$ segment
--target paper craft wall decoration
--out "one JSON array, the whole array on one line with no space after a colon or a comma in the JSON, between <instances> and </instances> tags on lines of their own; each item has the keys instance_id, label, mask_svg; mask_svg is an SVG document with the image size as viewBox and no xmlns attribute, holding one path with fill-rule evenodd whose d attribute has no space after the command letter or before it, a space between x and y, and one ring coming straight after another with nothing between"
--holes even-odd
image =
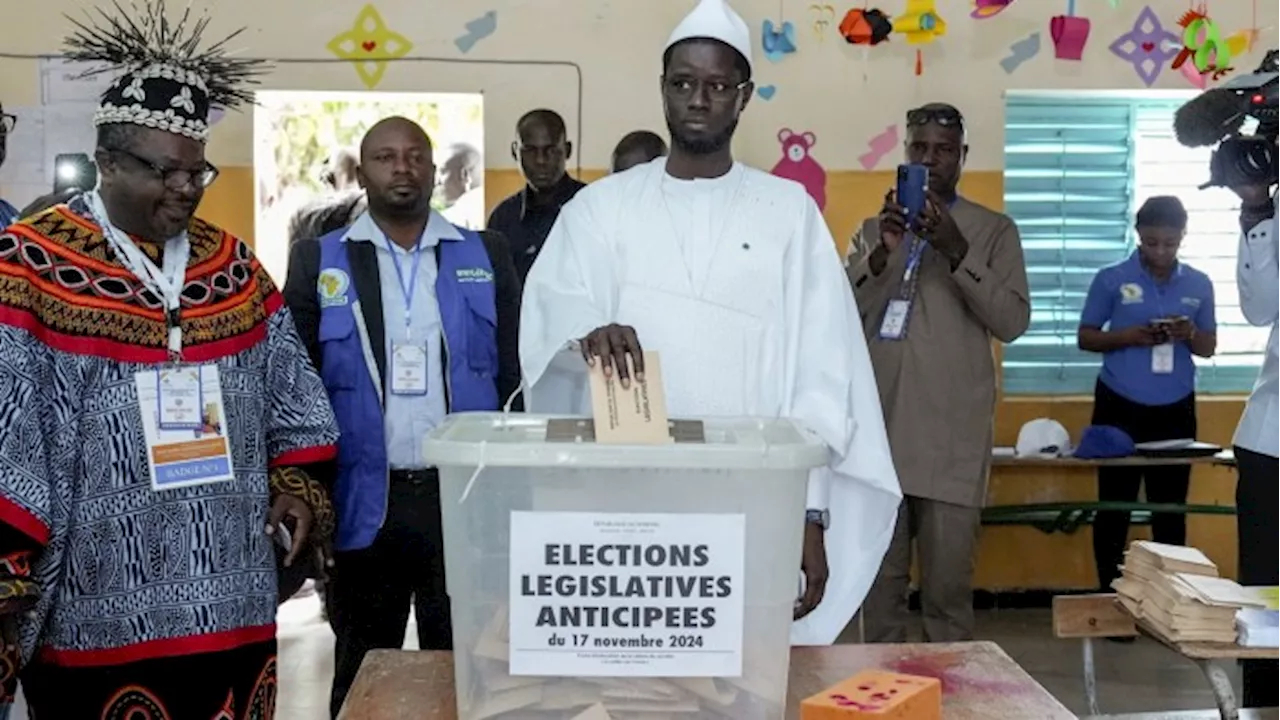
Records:
<instances>
[{"instance_id":1,"label":"paper craft wall decoration","mask_svg":"<svg viewBox=\"0 0 1280 720\"><path fill-rule=\"evenodd\" d=\"M351 61L366 88L373 89L379 84L385 73L388 61L403 57L409 53L413 46L404 36L389 29L374 6L370 4L364 6L349 29L335 36L327 45L327 49L339 58Z\"/></svg>"},{"instance_id":2,"label":"paper craft wall decoration","mask_svg":"<svg viewBox=\"0 0 1280 720\"><path fill-rule=\"evenodd\" d=\"M898 147L899 143L898 125L893 125L871 138L867 143L868 151L858 157L858 161L864 170L873 170L883 158Z\"/></svg>"},{"instance_id":3,"label":"paper craft wall decoration","mask_svg":"<svg viewBox=\"0 0 1280 720\"><path fill-rule=\"evenodd\" d=\"M994 17L1006 9L1012 4L1014 0L974 0L975 8L971 11L970 17L976 20L988 19Z\"/></svg>"},{"instance_id":4,"label":"paper craft wall decoration","mask_svg":"<svg viewBox=\"0 0 1280 720\"><path fill-rule=\"evenodd\" d=\"M825 207L826 172L812 156L811 151L816 142L816 135L810 131L798 134L787 128L782 128L777 136L782 148L782 157L770 172L776 176L796 181L802 184L821 210Z\"/></svg>"},{"instance_id":5,"label":"paper craft wall decoration","mask_svg":"<svg viewBox=\"0 0 1280 720\"><path fill-rule=\"evenodd\" d=\"M1139 14L1130 30L1116 39L1109 48L1112 53L1130 63L1141 80L1149 87L1155 83L1161 71L1177 53L1168 46L1180 47L1180 39L1164 27L1153 10L1147 5Z\"/></svg>"},{"instance_id":6,"label":"paper craft wall decoration","mask_svg":"<svg viewBox=\"0 0 1280 720\"><path fill-rule=\"evenodd\" d=\"M1089 36L1091 24L1088 18L1076 16L1075 11L1076 4L1075 0L1069 0L1066 14L1053 17L1050 22L1051 37L1054 45L1055 58L1078 61L1082 59L1083 52Z\"/></svg>"},{"instance_id":7,"label":"paper craft wall decoration","mask_svg":"<svg viewBox=\"0 0 1280 720\"><path fill-rule=\"evenodd\" d=\"M893 20L893 31L906 35L909 44L918 45L931 43L946 33L947 23L937 13L935 0L907 0L906 12ZM915 74L921 76L923 69L923 60L921 51L917 48Z\"/></svg>"},{"instance_id":8,"label":"paper craft wall decoration","mask_svg":"<svg viewBox=\"0 0 1280 720\"><path fill-rule=\"evenodd\" d=\"M1180 69L1191 63L1201 75L1211 75L1214 80L1219 79L1233 69L1230 64L1233 56L1241 54L1247 50L1250 38L1247 32L1237 33L1227 38L1222 37L1219 27L1206 13L1203 5L1184 14L1177 23L1183 30L1181 47L1172 65L1172 69Z\"/></svg>"},{"instance_id":9,"label":"paper craft wall decoration","mask_svg":"<svg viewBox=\"0 0 1280 720\"><path fill-rule=\"evenodd\" d=\"M1262 30L1254 27L1250 29L1239 31L1227 37L1226 41L1233 57L1244 54L1252 50Z\"/></svg>"},{"instance_id":10,"label":"paper craft wall decoration","mask_svg":"<svg viewBox=\"0 0 1280 720\"><path fill-rule=\"evenodd\" d=\"M786 55L796 52L795 29L791 22L785 21L776 27L771 20L765 19L763 23L761 38L762 46L765 56L772 62L777 63Z\"/></svg>"},{"instance_id":11,"label":"paper craft wall decoration","mask_svg":"<svg viewBox=\"0 0 1280 720\"><path fill-rule=\"evenodd\" d=\"M1012 44L1010 48L1010 55L1000 61L1001 66L1007 74L1011 74L1025 62L1036 56L1041 48L1041 36L1038 32Z\"/></svg>"},{"instance_id":12,"label":"paper craft wall decoration","mask_svg":"<svg viewBox=\"0 0 1280 720\"><path fill-rule=\"evenodd\" d=\"M846 14L839 27L839 33L848 43L856 45L875 46L887 40L893 31L893 23L884 12L878 9L851 9Z\"/></svg>"},{"instance_id":13,"label":"paper craft wall decoration","mask_svg":"<svg viewBox=\"0 0 1280 720\"><path fill-rule=\"evenodd\" d=\"M756 91L763 101L770 101L775 95L777 90L776 85L764 85L758 86Z\"/></svg>"},{"instance_id":14,"label":"paper craft wall decoration","mask_svg":"<svg viewBox=\"0 0 1280 720\"><path fill-rule=\"evenodd\" d=\"M935 0L908 0L905 13L893 19L893 31L906 35L909 44L927 44L946 34L947 24L937 13Z\"/></svg>"},{"instance_id":15,"label":"paper craft wall decoration","mask_svg":"<svg viewBox=\"0 0 1280 720\"><path fill-rule=\"evenodd\" d=\"M820 42L824 41L827 30L835 24L836 12L833 6L828 4L816 4L810 5L809 10L814 19L813 26L816 38Z\"/></svg>"},{"instance_id":16,"label":"paper craft wall decoration","mask_svg":"<svg viewBox=\"0 0 1280 720\"><path fill-rule=\"evenodd\" d=\"M1192 86L1202 90L1206 88L1207 83L1207 79L1205 75L1195 68L1194 64L1189 62L1183 64L1178 70L1188 81Z\"/></svg>"},{"instance_id":17,"label":"paper craft wall decoration","mask_svg":"<svg viewBox=\"0 0 1280 720\"><path fill-rule=\"evenodd\" d=\"M455 39L455 46L464 54L468 53L479 41L492 35L497 30L497 12L492 10L479 17L467 22L465 26L467 33Z\"/></svg>"},{"instance_id":18,"label":"paper craft wall decoration","mask_svg":"<svg viewBox=\"0 0 1280 720\"><path fill-rule=\"evenodd\" d=\"M1081 60L1091 29L1091 24L1088 18L1073 16L1056 16L1051 19L1050 27L1052 40L1054 45L1055 58L1060 59L1077 61Z\"/></svg>"}]
</instances>

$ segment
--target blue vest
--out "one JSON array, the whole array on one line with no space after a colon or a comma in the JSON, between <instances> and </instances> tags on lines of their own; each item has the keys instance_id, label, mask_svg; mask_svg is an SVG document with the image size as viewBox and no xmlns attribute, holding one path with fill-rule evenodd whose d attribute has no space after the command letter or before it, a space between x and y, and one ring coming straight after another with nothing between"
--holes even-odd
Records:
<instances>
[{"instance_id":1,"label":"blue vest","mask_svg":"<svg viewBox=\"0 0 1280 720\"><path fill-rule=\"evenodd\" d=\"M320 309L319 335L322 363L321 374L341 431L338 447L338 472L332 495L338 519L334 548L340 551L364 549L372 544L385 519L389 478L382 396L384 385L375 363L374 352L386 357L387 348L372 348L358 299L352 286L345 227L320 238L320 270L316 287ZM480 235L460 228L463 240L441 239L436 254L438 269L435 291L441 317L447 360L447 407L449 412L488 411L498 410L495 288L491 261Z\"/></svg>"}]
</instances>

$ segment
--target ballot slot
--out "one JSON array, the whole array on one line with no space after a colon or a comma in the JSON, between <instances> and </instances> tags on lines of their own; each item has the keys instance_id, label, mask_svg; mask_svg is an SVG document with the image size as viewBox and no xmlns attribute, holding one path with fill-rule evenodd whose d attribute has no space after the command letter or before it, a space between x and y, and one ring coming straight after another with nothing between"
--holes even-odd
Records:
<instances>
[{"instance_id":1,"label":"ballot slot","mask_svg":"<svg viewBox=\"0 0 1280 720\"><path fill-rule=\"evenodd\" d=\"M475 414L452 416L425 440L426 458L440 468L447 578L452 604L459 720L492 718L661 717L780 720L784 715L795 585L778 579L794 577L802 540L808 470L826 462L825 445L810 432L786 420L702 418L667 422L702 441L647 445L605 445L591 441L589 420L524 415L511 430L513 416ZM665 548L651 553L643 567L615 567L645 550L602 550L605 545ZM694 659L703 650L737 658L728 665ZM550 642L552 635L564 643L531 655L529 642ZM648 622L645 628L614 627L614 620ZM601 613L622 613L600 628ZM539 616L554 623L553 633L538 625ZM712 628L689 626L705 624L705 612L715 616Z\"/></svg>"},{"instance_id":2,"label":"ballot slot","mask_svg":"<svg viewBox=\"0 0 1280 720\"><path fill-rule=\"evenodd\" d=\"M546 441L555 443L596 442L595 420L586 418L561 418L548 421ZM695 420L668 420L668 433L673 443L706 443L706 437L703 422Z\"/></svg>"}]
</instances>

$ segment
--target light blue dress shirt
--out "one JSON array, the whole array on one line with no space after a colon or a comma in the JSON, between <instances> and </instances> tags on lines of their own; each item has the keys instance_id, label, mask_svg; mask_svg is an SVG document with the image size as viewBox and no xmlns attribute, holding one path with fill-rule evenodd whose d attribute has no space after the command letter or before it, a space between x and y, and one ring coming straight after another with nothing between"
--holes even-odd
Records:
<instances>
[{"instance_id":1,"label":"light blue dress shirt","mask_svg":"<svg viewBox=\"0 0 1280 720\"><path fill-rule=\"evenodd\" d=\"M402 343L410 336L413 342L426 344L427 366L427 393L415 395L400 395L387 391L384 395L384 425L389 465L393 469L421 469L427 466L421 455L424 436L442 422L447 413L445 391L442 344L442 322L435 291L435 284L438 272L435 249L442 239L462 240L459 230L433 210L420 240L421 256L414 278L413 303L411 310L404 292L414 268L414 251L404 249L389 240L367 211L350 226L343 238L344 242L370 242L376 245L386 343L383 351L389 374L393 343ZM404 273L405 286L401 284L400 272Z\"/></svg>"}]
</instances>

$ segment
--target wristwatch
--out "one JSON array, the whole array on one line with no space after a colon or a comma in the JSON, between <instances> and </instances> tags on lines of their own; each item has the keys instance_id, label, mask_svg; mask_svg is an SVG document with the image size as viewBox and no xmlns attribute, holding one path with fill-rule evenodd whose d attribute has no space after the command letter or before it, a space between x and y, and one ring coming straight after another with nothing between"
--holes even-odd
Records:
<instances>
[{"instance_id":1,"label":"wristwatch","mask_svg":"<svg viewBox=\"0 0 1280 720\"><path fill-rule=\"evenodd\" d=\"M828 529L830 524L830 515L829 510L823 510L807 509L805 515L806 524L816 524L824 530Z\"/></svg>"}]
</instances>

